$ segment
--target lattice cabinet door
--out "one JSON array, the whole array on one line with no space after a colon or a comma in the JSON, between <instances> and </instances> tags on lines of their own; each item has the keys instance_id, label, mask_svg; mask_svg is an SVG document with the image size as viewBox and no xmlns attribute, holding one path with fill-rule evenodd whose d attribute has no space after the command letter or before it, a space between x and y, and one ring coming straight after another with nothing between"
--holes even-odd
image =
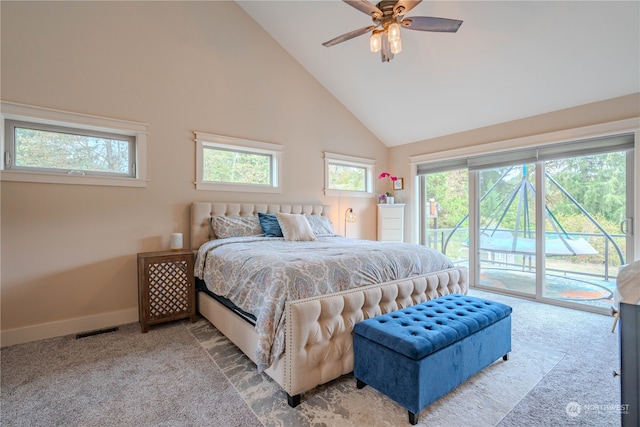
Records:
<instances>
[{"instance_id":1,"label":"lattice cabinet door","mask_svg":"<svg viewBox=\"0 0 640 427\"><path fill-rule=\"evenodd\" d=\"M194 255L192 251L166 251L164 252L150 252L138 254L139 317L142 332L146 334L149 325L186 318L190 318L191 322L195 322L196 318L194 274Z\"/></svg>"}]
</instances>

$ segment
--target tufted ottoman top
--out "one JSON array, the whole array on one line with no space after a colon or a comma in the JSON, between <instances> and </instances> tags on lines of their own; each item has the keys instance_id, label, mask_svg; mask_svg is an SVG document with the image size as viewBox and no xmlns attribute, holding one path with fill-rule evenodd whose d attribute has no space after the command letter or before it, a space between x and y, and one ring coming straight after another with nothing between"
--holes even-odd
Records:
<instances>
[{"instance_id":1,"label":"tufted ottoman top","mask_svg":"<svg viewBox=\"0 0 640 427\"><path fill-rule=\"evenodd\" d=\"M396 311L365 320L355 325L354 333L403 354L412 359L419 360L510 315L512 308L504 304L475 297L454 294L442 297Z\"/></svg>"}]
</instances>

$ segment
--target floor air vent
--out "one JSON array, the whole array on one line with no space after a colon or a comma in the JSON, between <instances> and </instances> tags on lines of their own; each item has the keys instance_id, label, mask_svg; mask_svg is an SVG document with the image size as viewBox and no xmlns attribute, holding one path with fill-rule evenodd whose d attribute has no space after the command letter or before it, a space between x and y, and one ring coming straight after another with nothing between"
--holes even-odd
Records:
<instances>
[{"instance_id":1,"label":"floor air vent","mask_svg":"<svg viewBox=\"0 0 640 427\"><path fill-rule=\"evenodd\" d=\"M86 337L113 332L117 331L120 329L117 327L111 327L113 328L108 328L102 329L86 332L76 334L76 339L84 338Z\"/></svg>"}]
</instances>

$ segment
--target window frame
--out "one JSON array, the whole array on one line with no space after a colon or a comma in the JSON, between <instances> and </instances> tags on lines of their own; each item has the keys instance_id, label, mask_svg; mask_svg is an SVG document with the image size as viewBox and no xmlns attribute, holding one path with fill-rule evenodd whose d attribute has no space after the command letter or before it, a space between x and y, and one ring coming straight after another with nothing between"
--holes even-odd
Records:
<instances>
[{"instance_id":1,"label":"window frame","mask_svg":"<svg viewBox=\"0 0 640 427\"><path fill-rule=\"evenodd\" d=\"M197 190L214 191L250 192L267 193L282 193L282 172L283 168L282 163L282 156L283 146L278 144L224 136L200 132L194 132L196 145L196 179L194 183ZM245 154L266 155L271 158L271 175L269 178L269 184L229 183L204 181L204 150L209 147Z\"/></svg>"},{"instance_id":2,"label":"window frame","mask_svg":"<svg viewBox=\"0 0 640 427\"><path fill-rule=\"evenodd\" d=\"M325 168L325 175L324 194L328 196L366 197L370 197L374 196L374 176L376 160L358 157L328 152L324 152ZM329 165L350 166L357 167L365 169L365 190L363 191L332 189L329 188L330 176Z\"/></svg>"},{"instance_id":3,"label":"window frame","mask_svg":"<svg viewBox=\"0 0 640 427\"><path fill-rule=\"evenodd\" d=\"M136 166L135 157L136 150L135 137L130 135L125 135L88 130L65 126L45 124L6 119L5 122L5 137L8 142L5 153L9 154L10 159L5 158L5 167L11 170L40 173L66 174L71 175L76 174L90 176L128 178L134 178ZM93 170L52 168L33 166L20 166L16 165L16 154L15 131L16 128L71 135L117 140L127 142L129 156L128 173L91 171ZM11 162L11 166L6 164Z\"/></svg>"},{"instance_id":4,"label":"window frame","mask_svg":"<svg viewBox=\"0 0 640 427\"><path fill-rule=\"evenodd\" d=\"M87 185L130 187L147 187L146 170L146 149L148 130L148 125L143 123L127 121L26 105L2 101L0 105L0 135L3 160L0 166L0 181ZM68 133L75 131L80 134L109 137L121 137L133 141L129 148L133 150L132 156L133 172L129 175L93 172L77 173L68 173L71 171L28 167L12 167L7 163L15 161L15 149L13 137L7 138L6 132L11 124L17 122L26 126L33 124L34 129L60 131Z\"/></svg>"}]
</instances>

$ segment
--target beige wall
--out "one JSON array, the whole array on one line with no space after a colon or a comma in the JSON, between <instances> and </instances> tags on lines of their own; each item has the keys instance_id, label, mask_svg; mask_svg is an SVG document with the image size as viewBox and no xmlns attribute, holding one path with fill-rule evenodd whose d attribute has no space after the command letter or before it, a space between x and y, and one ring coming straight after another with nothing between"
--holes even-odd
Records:
<instances>
[{"instance_id":1,"label":"beige wall","mask_svg":"<svg viewBox=\"0 0 640 427\"><path fill-rule=\"evenodd\" d=\"M349 237L376 238L374 199L336 199L323 196L323 150L376 159L378 172L385 170L405 178L405 190L396 198L411 203L408 157L627 118L640 116L639 94L398 147L387 149L233 2L14 2L1 1L1 65L0 98L4 100L149 124L147 189L0 182L0 280L2 344L93 329L137 320L136 252L168 249L169 232L188 232L188 203L197 200L320 203L333 205L332 220L342 233L344 209L351 206L358 214L358 222L349 226ZM284 191L283 195L215 193L194 190L195 150L192 132L198 131L282 144L285 148ZM411 222L411 208L407 208L407 227Z\"/></svg>"},{"instance_id":2,"label":"beige wall","mask_svg":"<svg viewBox=\"0 0 640 427\"><path fill-rule=\"evenodd\" d=\"M323 196L324 176L323 150L375 159L381 171L386 165L388 149L233 2L1 2L1 100L146 123L148 127L148 188L128 188L1 182L1 314L2 344L91 329L137 320L136 252L168 249L170 232L188 232L188 203L199 200L314 203L331 204L334 223L342 233L341 212L351 206L358 214L358 222L349 226L349 236L375 239L375 199L334 199ZM192 131L198 131L282 144L284 148L284 193L280 195L195 191L193 183L195 176L195 148Z\"/></svg>"},{"instance_id":3,"label":"beige wall","mask_svg":"<svg viewBox=\"0 0 640 427\"><path fill-rule=\"evenodd\" d=\"M389 155L389 164L395 167L394 173L400 176L411 177L411 166L408 160L413 156L417 156L454 150L463 150L470 147L481 150L478 146L485 145L507 141L506 147L514 148L529 137L559 134L571 134L570 130L578 128L587 128L597 125L640 117L640 93L629 95L558 111L450 135L391 148ZM415 237L410 227L413 223L415 214L414 209L408 208L405 217L405 240L410 241ZM405 189L402 193L405 202L412 206L412 195L415 190L413 180L405 178ZM640 185L637 185L635 194L636 200L636 206L640 206ZM636 149L636 159L640 158L638 151ZM640 161L636 160L636 169ZM640 252L640 248L635 252Z\"/></svg>"}]
</instances>

